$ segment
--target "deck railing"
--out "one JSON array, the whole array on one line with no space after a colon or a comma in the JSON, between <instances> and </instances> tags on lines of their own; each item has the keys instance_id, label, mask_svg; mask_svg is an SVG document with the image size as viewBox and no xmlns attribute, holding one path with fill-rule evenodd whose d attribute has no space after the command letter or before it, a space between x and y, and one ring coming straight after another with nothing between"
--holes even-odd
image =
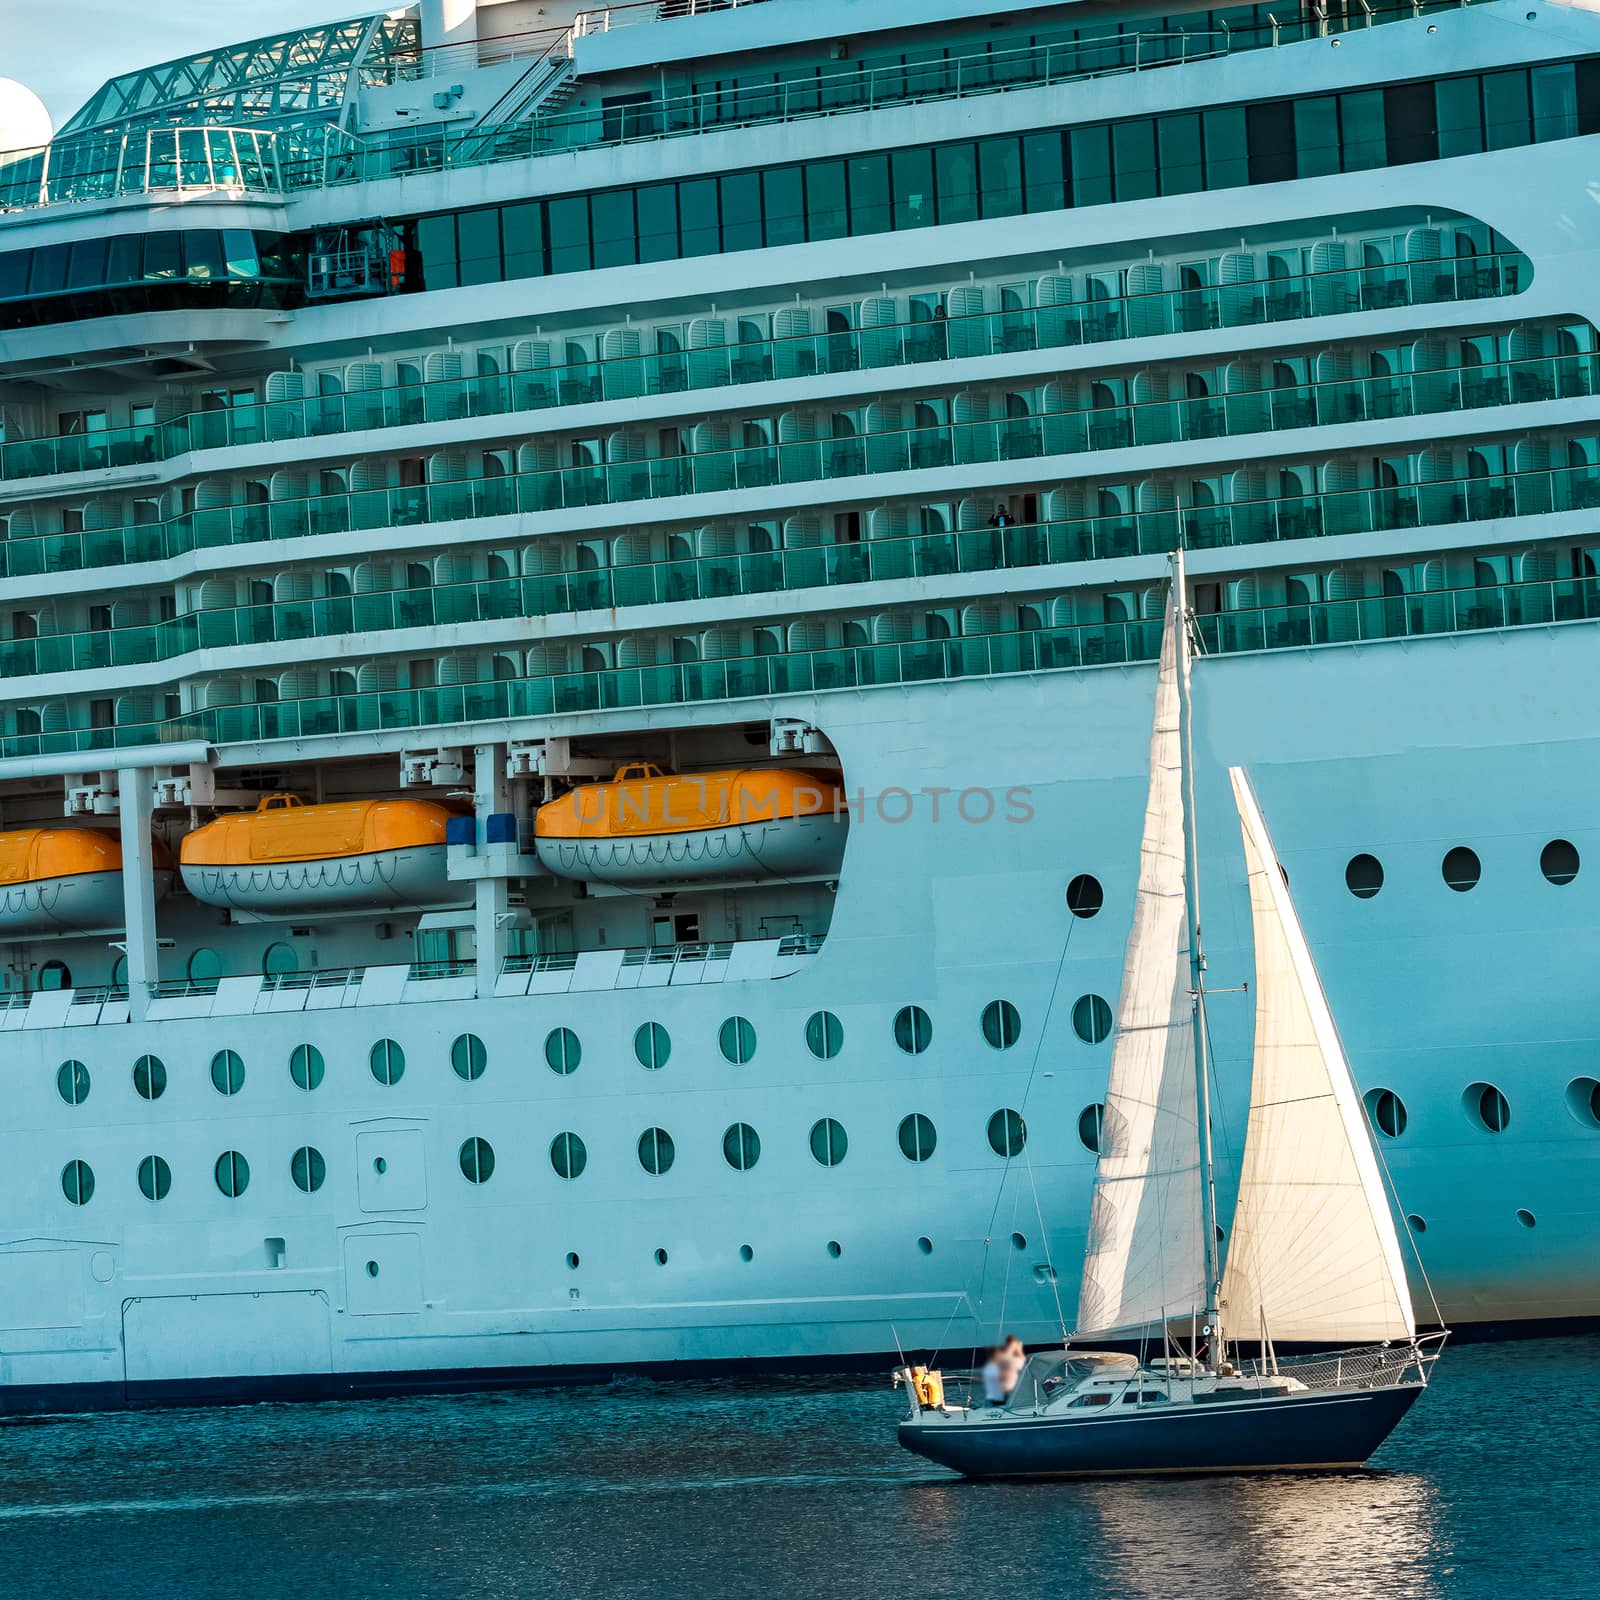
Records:
<instances>
[{"instance_id":1,"label":"deck railing","mask_svg":"<svg viewBox=\"0 0 1600 1600\"><path fill-rule=\"evenodd\" d=\"M159 721L10 735L0 741L0 757L110 749L203 738L218 745L536 717L563 716L660 705L683 705L1124 664L1155 659L1162 625L1159 617L1043 625L1052 603L1046 598L1032 608L1034 620L1014 630L710 660L483 681L424 689L381 689L206 708ZM1219 653L1600 620L1600 578L1569 578L1269 607L1198 620L1202 637Z\"/></svg>"}]
</instances>

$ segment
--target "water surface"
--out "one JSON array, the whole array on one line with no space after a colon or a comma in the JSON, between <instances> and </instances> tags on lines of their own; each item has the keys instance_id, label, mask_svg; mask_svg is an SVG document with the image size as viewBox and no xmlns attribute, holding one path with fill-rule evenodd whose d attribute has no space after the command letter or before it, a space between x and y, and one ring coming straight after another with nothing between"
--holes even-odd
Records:
<instances>
[{"instance_id":1,"label":"water surface","mask_svg":"<svg viewBox=\"0 0 1600 1600\"><path fill-rule=\"evenodd\" d=\"M0 1597L128 1600L407 1595L568 1600L719 1596L1123 1600L1294 1600L1378 1596L1393 1600L1565 1600L1600 1593L1594 1538L1600 1502L1600 1338L1455 1348L1439 1364L1434 1385L1364 1474L1044 1484L966 1484L897 1449L893 1433L902 1403L883 1379L644 1383L492 1395L114 1414L0 1425Z\"/></svg>"}]
</instances>

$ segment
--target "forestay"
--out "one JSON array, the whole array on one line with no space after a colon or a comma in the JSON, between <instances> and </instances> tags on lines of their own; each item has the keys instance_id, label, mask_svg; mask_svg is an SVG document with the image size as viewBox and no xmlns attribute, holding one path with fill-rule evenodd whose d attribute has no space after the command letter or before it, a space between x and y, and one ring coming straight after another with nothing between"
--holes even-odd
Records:
<instances>
[{"instance_id":1,"label":"forestay","mask_svg":"<svg viewBox=\"0 0 1600 1600\"><path fill-rule=\"evenodd\" d=\"M1415 1324L1399 1243L1358 1095L1330 1010L1251 786L1242 769L1230 771L1243 833L1255 946L1255 1037L1252 1084L1242 1171L1221 1296L1225 1324L1235 1337L1251 1337L1263 1319L1271 1339L1328 1345L1413 1336Z\"/></svg>"},{"instance_id":2,"label":"forestay","mask_svg":"<svg viewBox=\"0 0 1600 1600\"><path fill-rule=\"evenodd\" d=\"M1077 1323L1078 1336L1140 1330L1206 1307L1194 1064L1194 1003L1189 989L1179 677L1188 665L1169 607L1159 663L1150 754L1149 788L1132 929L1127 947Z\"/></svg>"}]
</instances>

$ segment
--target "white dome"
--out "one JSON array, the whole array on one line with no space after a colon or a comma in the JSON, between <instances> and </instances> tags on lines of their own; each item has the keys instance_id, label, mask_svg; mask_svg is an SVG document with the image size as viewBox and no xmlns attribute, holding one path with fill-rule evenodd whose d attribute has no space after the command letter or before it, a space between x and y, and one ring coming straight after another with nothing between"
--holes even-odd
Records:
<instances>
[{"instance_id":1,"label":"white dome","mask_svg":"<svg viewBox=\"0 0 1600 1600\"><path fill-rule=\"evenodd\" d=\"M0 77L0 153L35 148L48 143L52 136L52 125L48 111L38 96L24 85L12 79Z\"/></svg>"}]
</instances>

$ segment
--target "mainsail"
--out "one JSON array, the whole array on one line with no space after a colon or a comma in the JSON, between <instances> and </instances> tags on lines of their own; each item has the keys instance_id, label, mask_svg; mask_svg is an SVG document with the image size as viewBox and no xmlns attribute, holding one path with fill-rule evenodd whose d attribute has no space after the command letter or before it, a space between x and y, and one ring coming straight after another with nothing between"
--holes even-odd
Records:
<instances>
[{"instance_id":1,"label":"mainsail","mask_svg":"<svg viewBox=\"0 0 1600 1600\"><path fill-rule=\"evenodd\" d=\"M1226 1326L1246 1338L1263 1322L1273 1340L1348 1343L1413 1336L1415 1324L1400 1248L1357 1091L1322 988L1249 780L1237 767L1230 772L1243 833L1254 932L1256 984L1254 1061L1245 1149L1221 1298Z\"/></svg>"},{"instance_id":2,"label":"mainsail","mask_svg":"<svg viewBox=\"0 0 1600 1600\"><path fill-rule=\"evenodd\" d=\"M1150 1327L1206 1307L1194 1058L1194 1002L1189 988L1179 676L1188 667L1170 607L1159 661L1138 891L1125 962L1077 1322L1078 1335L1124 1332Z\"/></svg>"}]
</instances>

